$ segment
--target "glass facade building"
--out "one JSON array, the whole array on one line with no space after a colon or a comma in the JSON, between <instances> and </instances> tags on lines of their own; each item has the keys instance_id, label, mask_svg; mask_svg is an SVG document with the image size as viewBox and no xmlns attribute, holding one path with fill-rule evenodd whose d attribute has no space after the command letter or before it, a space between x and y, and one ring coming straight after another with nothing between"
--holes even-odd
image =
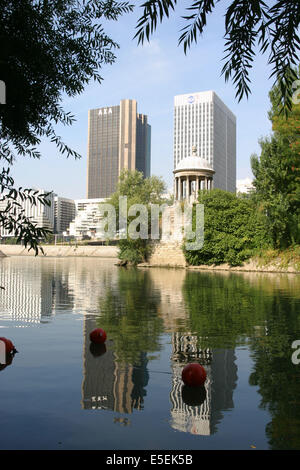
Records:
<instances>
[{"instance_id":1,"label":"glass facade building","mask_svg":"<svg viewBox=\"0 0 300 470\"><path fill-rule=\"evenodd\" d=\"M174 141L173 139L174 171L182 160L192 156L194 146L197 152L197 156L206 161L212 168L215 172L214 177L214 187L225 190L235 192L236 190L236 117L215 93L214 91L209 91L178 95L174 97Z\"/></svg>"},{"instance_id":2,"label":"glass facade building","mask_svg":"<svg viewBox=\"0 0 300 470\"><path fill-rule=\"evenodd\" d=\"M87 198L107 198L116 190L118 179L120 174L123 169L142 171L145 177L150 176L151 131L146 115L137 113L137 102L134 100L121 100L120 105L94 109L89 111L88 127L88 162L87 185Z\"/></svg>"}]
</instances>

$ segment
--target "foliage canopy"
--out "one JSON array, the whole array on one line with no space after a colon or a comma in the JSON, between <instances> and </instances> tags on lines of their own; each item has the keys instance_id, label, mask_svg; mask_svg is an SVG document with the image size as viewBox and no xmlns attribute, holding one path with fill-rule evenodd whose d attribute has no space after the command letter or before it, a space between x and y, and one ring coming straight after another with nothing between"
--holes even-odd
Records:
<instances>
[{"instance_id":1,"label":"foliage canopy","mask_svg":"<svg viewBox=\"0 0 300 470\"><path fill-rule=\"evenodd\" d=\"M132 11L133 6L126 2L94 0L5 0L1 2L0 23L0 37L2 46L0 52L0 79L6 84L6 104L0 105L0 158L6 166L0 174L0 185L6 206L13 210L1 212L1 224L5 223L18 232L21 240L28 241L31 248L37 249L36 241L42 236L46 236L46 231L40 230L23 214L23 221L20 228L12 213L18 210L19 199L27 200L29 195L37 203L34 192L15 187L13 178L8 174L8 170L17 156L26 156L40 159L40 153L37 148L43 138L48 138L56 145L61 154L79 159L80 155L69 147L55 131L56 124L71 125L75 118L61 107L63 97L73 97L81 93L91 80L102 82L99 70L103 65L113 63L115 59L114 50L119 46L105 32L103 22L117 19L124 13ZM46 198L41 198L40 202L46 203Z\"/></svg>"},{"instance_id":2,"label":"foliage canopy","mask_svg":"<svg viewBox=\"0 0 300 470\"><path fill-rule=\"evenodd\" d=\"M299 34L298 30L300 21L300 4L298 0L282 0L265 2L261 0L231 0L227 5L225 16L224 35L225 44L224 57L225 63L222 69L226 82L231 78L236 88L236 95L239 101L250 93L250 81L249 72L252 67L257 52L262 54L269 53L268 62L271 67L271 77L275 77L275 81L280 83L283 109L291 110L293 90L292 86L296 78L293 68L297 65L300 45ZM185 53L198 39L206 28L209 16L212 15L217 5L222 0L192 0L187 9L187 14L182 17L185 23L179 38L179 44L183 44ZM157 29L157 24L170 16L179 4L178 0L147 0L142 6L143 12L136 26L138 42L143 43Z\"/></svg>"}]
</instances>

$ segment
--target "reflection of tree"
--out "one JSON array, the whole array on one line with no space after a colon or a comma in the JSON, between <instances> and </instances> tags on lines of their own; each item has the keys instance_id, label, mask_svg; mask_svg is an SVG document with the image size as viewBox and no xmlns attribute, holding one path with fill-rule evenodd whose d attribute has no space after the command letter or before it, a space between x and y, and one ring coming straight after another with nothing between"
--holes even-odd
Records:
<instances>
[{"instance_id":1,"label":"reflection of tree","mask_svg":"<svg viewBox=\"0 0 300 470\"><path fill-rule=\"evenodd\" d=\"M190 327L191 331L198 334L201 348L234 348L238 343L241 344L248 335L252 335L255 326L263 324L266 300L259 293L256 288L251 286L246 280L235 274L227 276L219 274L202 274L190 272L186 277L183 286L183 291L189 315Z\"/></svg>"},{"instance_id":2,"label":"reflection of tree","mask_svg":"<svg viewBox=\"0 0 300 470\"><path fill-rule=\"evenodd\" d=\"M97 320L97 324L106 330L109 339L113 339L115 351L120 361L136 365L141 365L143 353L160 351L159 335L163 332L163 320L158 316L160 301L160 297L157 291L153 287L149 272L132 269L126 269L120 268L118 285L107 290L105 295L100 299L100 308L101 314Z\"/></svg>"},{"instance_id":3,"label":"reflection of tree","mask_svg":"<svg viewBox=\"0 0 300 470\"><path fill-rule=\"evenodd\" d=\"M272 419L265 430L272 449L300 449L300 393L299 366L292 364L291 357L293 352L291 345L294 340L300 338L300 292L299 285L293 277L286 285L281 284L279 276L266 276L252 282L239 275L229 274L230 275L188 273L183 286L183 291L189 315L190 330L199 337L200 347L233 348L247 341L250 346L254 363L254 370L249 379L250 384L257 386L262 397L261 406L269 411Z\"/></svg>"},{"instance_id":4,"label":"reflection of tree","mask_svg":"<svg viewBox=\"0 0 300 470\"><path fill-rule=\"evenodd\" d=\"M141 353L140 356L140 361L139 361L141 365L138 367L134 367L132 375L133 388L131 394L132 403L132 407L136 409L143 409L143 397L146 396L146 386L148 385L149 375L148 371L146 367L148 362L146 353Z\"/></svg>"},{"instance_id":5,"label":"reflection of tree","mask_svg":"<svg viewBox=\"0 0 300 470\"><path fill-rule=\"evenodd\" d=\"M300 393L299 366L292 364L291 357L293 352L291 345L294 340L300 338L300 320L299 313L300 302L294 298L284 296L278 292L274 292L270 309L267 313L267 335L251 339L254 363L254 370L249 379L250 384L259 387L259 392L262 396L261 407L268 410L271 414L272 420L267 426L266 432L272 449L300 449Z\"/></svg>"}]
</instances>

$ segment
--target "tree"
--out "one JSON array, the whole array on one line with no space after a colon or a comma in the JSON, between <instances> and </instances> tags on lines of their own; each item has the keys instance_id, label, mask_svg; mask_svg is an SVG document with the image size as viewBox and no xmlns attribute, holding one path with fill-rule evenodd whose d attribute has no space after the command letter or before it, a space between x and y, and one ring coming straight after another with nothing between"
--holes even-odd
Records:
<instances>
[{"instance_id":1,"label":"tree","mask_svg":"<svg viewBox=\"0 0 300 470\"><path fill-rule=\"evenodd\" d=\"M298 0L280 0L272 2L265 2L261 0L232 0L227 7L225 17L225 57L225 63L222 70L226 81L232 79L237 91L236 95L240 101L245 94L248 98L250 91L250 83L249 72L252 67L256 53L256 47L261 54L269 53L268 63L272 66L271 77L274 76L276 82L280 82L282 103L282 109L291 110L293 90L292 86L296 78L293 68L298 62L299 47L300 42L298 32L300 20L300 4ZM178 44L183 44L185 54L203 32L207 24L208 16L212 14L219 0L193 0L187 9L188 15L182 17L186 24L182 29ZM148 0L142 5L143 13L138 22L136 36L139 43L143 43L145 39L149 40L151 34L156 30L157 24L170 15L179 2L175 0Z\"/></svg>"},{"instance_id":2,"label":"tree","mask_svg":"<svg viewBox=\"0 0 300 470\"><path fill-rule=\"evenodd\" d=\"M300 135L299 131L300 125L300 104L293 104L291 112L286 120L279 112L277 98L280 93L279 86L274 86L270 93L271 108L268 116L272 120L273 134L268 138L260 140L261 152L260 158L256 155L251 155L251 164L254 177L253 185L256 189L256 199L258 207L266 213L269 230L272 236L273 247L278 248L286 247L293 243L300 243L300 237Z\"/></svg>"},{"instance_id":3,"label":"tree","mask_svg":"<svg viewBox=\"0 0 300 470\"><path fill-rule=\"evenodd\" d=\"M15 188L13 178L8 174L10 167L17 156L28 156L32 158L40 158L40 153L37 148L43 138L49 138L58 148L61 153L69 157L80 158L79 154L70 148L55 131L55 124L71 125L74 120L72 115L61 107L63 96L73 97L81 93L91 80L101 83L100 68L105 64L112 64L115 59L114 50L118 45L105 32L101 22L111 20L116 20L124 13L131 11L133 6L126 2L91 0L18 0L6 0L1 3L0 24L0 39L3 46L0 51L0 79L6 84L6 103L0 106L0 157L6 166L0 174L0 187L8 209L1 213L0 222L9 224L13 230L19 231L19 238L28 242L31 248L38 249L35 240L47 233L37 229L23 213L22 225L14 212L18 212L18 199L37 201L36 196L33 191ZM46 196L39 201L46 203Z\"/></svg>"},{"instance_id":4,"label":"tree","mask_svg":"<svg viewBox=\"0 0 300 470\"><path fill-rule=\"evenodd\" d=\"M148 178L144 178L142 172L136 171L123 170L120 176L117 191L113 194L108 202L114 206L116 210L117 220L119 220L119 200L120 196L126 196L128 209L136 204L142 204L146 209L146 220L143 221L147 224L147 230L146 237L150 233L151 225L151 205L155 204L159 205L163 202L162 195L165 189L165 184L162 179L156 176L152 176ZM130 238L129 233L125 233L126 238L119 240L119 246L120 250L119 257L121 260L128 261L134 264L145 261L149 254L149 238L142 237L135 239ZM127 227L129 227L131 222L135 219L135 215L127 215ZM139 232L143 229L139 225Z\"/></svg>"},{"instance_id":5,"label":"tree","mask_svg":"<svg viewBox=\"0 0 300 470\"><path fill-rule=\"evenodd\" d=\"M199 191L198 202L204 205L204 243L202 249L192 251L184 250L187 261L192 265L229 263L231 266L239 265L254 254L256 248L267 246L268 242L268 236L265 229L264 215L257 211L251 199L239 197L232 193L218 189L208 191ZM192 218L195 219L195 211Z\"/></svg>"}]
</instances>

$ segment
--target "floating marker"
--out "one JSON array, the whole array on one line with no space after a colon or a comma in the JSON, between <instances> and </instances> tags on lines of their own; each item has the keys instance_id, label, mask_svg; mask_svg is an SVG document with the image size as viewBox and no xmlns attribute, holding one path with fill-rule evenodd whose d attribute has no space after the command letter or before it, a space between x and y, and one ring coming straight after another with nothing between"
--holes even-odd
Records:
<instances>
[{"instance_id":1,"label":"floating marker","mask_svg":"<svg viewBox=\"0 0 300 470\"><path fill-rule=\"evenodd\" d=\"M186 365L182 371L182 379L184 383L185 384L191 387L196 387L201 386L204 384L207 375L205 369L198 363L191 363Z\"/></svg>"},{"instance_id":2,"label":"floating marker","mask_svg":"<svg viewBox=\"0 0 300 470\"><path fill-rule=\"evenodd\" d=\"M90 333L90 339L93 343L98 344L103 344L106 340L107 336L105 331L101 328L97 328Z\"/></svg>"},{"instance_id":3,"label":"floating marker","mask_svg":"<svg viewBox=\"0 0 300 470\"><path fill-rule=\"evenodd\" d=\"M14 345L13 345L12 341L6 338L2 337L0 337L0 341L5 344L5 350L6 354L15 353L17 352Z\"/></svg>"}]
</instances>

